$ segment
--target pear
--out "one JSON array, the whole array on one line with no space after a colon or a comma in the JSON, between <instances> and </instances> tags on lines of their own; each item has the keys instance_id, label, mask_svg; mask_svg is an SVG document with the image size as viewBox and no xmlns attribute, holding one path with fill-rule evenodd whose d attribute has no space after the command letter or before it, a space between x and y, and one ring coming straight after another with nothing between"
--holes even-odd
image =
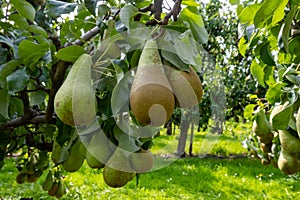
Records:
<instances>
[{"instance_id":1,"label":"pear","mask_svg":"<svg viewBox=\"0 0 300 200\"><path fill-rule=\"evenodd\" d=\"M42 184L42 188L45 192L46 191L50 190L53 184L54 180L53 174L52 171L49 171L44 182Z\"/></svg>"},{"instance_id":2,"label":"pear","mask_svg":"<svg viewBox=\"0 0 300 200\"><path fill-rule=\"evenodd\" d=\"M282 149L279 156L278 161L278 168L283 172L286 174L293 174L297 173L300 169L300 167L298 159L291 155L283 149Z\"/></svg>"},{"instance_id":3,"label":"pear","mask_svg":"<svg viewBox=\"0 0 300 200\"><path fill-rule=\"evenodd\" d=\"M55 196L56 198L60 198L64 195L65 195L67 191L66 192L66 188L64 183L61 179L58 183L57 190L56 188Z\"/></svg>"},{"instance_id":4,"label":"pear","mask_svg":"<svg viewBox=\"0 0 300 200\"><path fill-rule=\"evenodd\" d=\"M140 173L144 173L150 171L153 166L154 162L154 157L151 151L142 149L139 151L131 154L129 158L130 158L131 165L135 172Z\"/></svg>"},{"instance_id":5,"label":"pear","mask_svg":"<svg viewBox=\"0 0 300 200\"><path fill-rule=\"evenodd\" d=\"M58 188L59 183L56 181L55 181L50 189L49 191L48 189L48 195L51 196L55 196L56 194L56 192Z\"/></svg>"},{"instance_id":6,"label":"pear","mask_svg":"<svg viewBox=\"0 0 300 200\"><path fill-rule=\"evenodd\" d=\"M105 164L112 155L115 149L114 145L113 145L103 132L99 132L93 136L87 148L86 157L87 164L92 168L102 168L106 165Z\"/></svg>"},{"instance_id":7,"label":"pear","mask_svg":"<svg viewBox=\"0 0 300 200\"><path fill-rule=\"evenodd\" d=\"M23 184L27 179L27 174L25 173L21 173L21 172L17 174L16 178L16 182L19 184Z\"/></svg>"},{"instance_id":8,"label":"pear","mask_svg":"<svg viewBox=\"0 0 300 200\"><path fill-rule=\"evenodd\" d=\"M131 88L130 97L130 104L132 112L136 119L143 125L161 126L167 122L171 116L173 112L175 103L173 92L169 82L164 71L163 67L159 53L157 49L157 45L155 40L148 40L145 45L140 57L135 77Z\"/></svg>"},{"instance_id":9,"label":"pear","mask_svg":"<svg viewBox=\"0 0 300 200\"><path fill-rule=\"evenodd\" d=\"M134 178L135 173L130 164L129 158L125 156L121 149L118 146L116 150L108 161L104 168L103 173L103 177L106 184L111 187L121 187L125 185Z\"/></svg>"},{"instance_id":10,"label":"pear","mask_svg":"<svg viewBox=\"0 0 300 200\"><path fill-rule=\"evenodd\" d=\"M66 171L70 172L74 172L80 169L84 161L86 153L86 149L84 145L80 140L80 138L77 138L75 142L71 147L69 151L69 156L67 159L63 164L62 162L62 166Z\"/></svg>"},{"instance_id":11,"label":"pear","mask_svg":"<svg viewBox=\"0 0 300 200\"><path fill-rule=\"evenodd\" d=\"M203 94L203 90L201 81L196 73L192 67L189 68L189 72L178 70L171 66L171 64L165 60L164 61L164 66L166 73L166 74L171 85L176 98L176 102L175 102L177 107L186 108L195 106L199 103L202 98Z\"/></svg>"},{"instance_id":12,"label":"pear","mask_svg":"<svg viewBox=\"0 0 300 200\"><path fill-rule=\"evenodd\" d=\"M92 61L90 56L86 54L82 54L76 61L73 65L67 77L62 85L55 95L54 104L55 111L60 120L66 124L72 126L80 126L89 125L94 119L96 115L95 104L95 97L91 82L91 73Z\"/></svg>"},{"instance_id":13,"label":"pear","mask_svg":"<svg viewBox=\"0 0 300 200\"><path fill-rule=\"evenodd\" d=\"M289 155L294 155L300 157L300 140L294 136L287 130L280 130L278 131L279 135L279 139L281 144L281 148L285 150Z\"/></svg>"},{"instance_id":14,"label":"pear","mask_svg":"<svg viewBox=\"0 0 300 200\"><path fill-rule=\"evenodd\" d=\"M270 137L271 131L271 125L267 118L263 109L260 109L256 114L254 119L252 127L252 131L258 136L263 137L261 138L262 140L266 137ZM271 141L269 140L265 141L261 141L261 142L266 143L270 143L272 140L273 137L271 135Z\"/></svg>"},{"instance_id":15,"label":"pear","mask_svg":"<svg viewBox=\"0 0 300 200\"><path fill-rule=\"evenodd\" d=\"M53 147L53 148L51 156L51 160L52 160L54 164L58 164L59 161L61 156L62 150L62 146L61 148L60 144L55 141L54 140Z\"/></svg>"}]
</instances>

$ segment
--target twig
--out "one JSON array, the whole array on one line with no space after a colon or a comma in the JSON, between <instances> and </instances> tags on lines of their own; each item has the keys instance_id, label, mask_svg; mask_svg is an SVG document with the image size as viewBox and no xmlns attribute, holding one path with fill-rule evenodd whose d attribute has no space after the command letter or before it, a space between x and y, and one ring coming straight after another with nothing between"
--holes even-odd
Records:
<instances>
[{"instance_id":1,"label":"twig","mask_svg":"<svg viewBox=\"0 0 300 200\"><path fill-rule=\"evenodd\" d=\"M167 25L170 18L173 16L174 21L177 21L177 18L181 10L181 6L182 0L176 0L174 5L171 11L166 15L161 23L158 24L163 25Z\"/></svg>"}]
</instances>

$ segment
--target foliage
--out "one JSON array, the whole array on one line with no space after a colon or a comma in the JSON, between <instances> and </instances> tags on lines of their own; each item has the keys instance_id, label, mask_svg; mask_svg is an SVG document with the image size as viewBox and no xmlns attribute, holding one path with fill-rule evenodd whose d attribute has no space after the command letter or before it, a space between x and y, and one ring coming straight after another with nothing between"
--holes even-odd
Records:
<instances>
[{"instance_id":1,"label":"foliage","mask_svg":"<svg viewBox=\"0 0 300 200\"><path fill-rule=\"evenodd\" d=\"M273 138L271 147L266 151L263 150L262 145L265 136L261 136L270 134L268 133L258 133L259 126L253 126L253 135L246 141L249 147L255 151L265 164L272 162L282 170L282 159L278 159L283 156L286 146L292 145L291 140L299 141L299 129L296 128L299 122L296 118L299 108L299 61L299 24L300 20L299 7L299 1L287 0L283 1L263 0L265 1L254 2L250 1L243 4L238 4L237 9L237 13L243 29L243 34L239 41L239 51L245 57L248 53L252 58L252 62L250 69L253 76L259 84L267 90L265 96L261 97L256 97L256 104L251 104L246 107L244 115L249 119L254 120L256 124L262 121L258 120L259 113L265 113L267 119L272 127L271 133ZM287 136L292 138L288 142L284 139ZM296 153L293 158L298 159ZM294 146L297 150L300 146ZM291 161L286 162L291 164Z\"/></svg>"},{"instance_id":2,"label":"foliage","mask_svg":"<svg viewBox=\"0 0 300 200\"><path fill-rule=\"evenodd\" d=\"M183 1L177 0L174 5L162 13L162 1L128 1L123 2L114 0L100 1L89 0L81 1L62 1L56 0L40 1L11 0L1 1L0 42L0 123L0 161L2 165L7 153L11 153L18 157L15 162L18 170L18 182L22 183L27 180L33 182L43 175L45 170L49 169L54 170L54 184L60 185L63 178L61 165L70 160L75 151L73 147L78 143L79 138L89 142L94 133L90 130L96 127L72 127L62 122L56 115L54 111L54 97L68 75L71 66L81 54L88 53L92 58L93 64L92 71L93 79L87 81L93 83L97 105L97 126L112 143L130 152L134 152L151 147L153 135L157 130L153 128L147 129L141 128L128 109L129 93L133 78L132 73L137 65L141 51L146 40L152 37L156 38L160 47L161 56L181 70L187 70L188 65L193 65L196 71L200 71L203 57L198 53L202 51L201 43L208 41L208 36L199 9L199 4L194 1ZM146 131L148 137L141 137L137 134L130 135L117 128L117 124L129 115L131 120L128 128L139 133ZM62 196L49 191L50 195Z\"/></svg>"}]
</instances>

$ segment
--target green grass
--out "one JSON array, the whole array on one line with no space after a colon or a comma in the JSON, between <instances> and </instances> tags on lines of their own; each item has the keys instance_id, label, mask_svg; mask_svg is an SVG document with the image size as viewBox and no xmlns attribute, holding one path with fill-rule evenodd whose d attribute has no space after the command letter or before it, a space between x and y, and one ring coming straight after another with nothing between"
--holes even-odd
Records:
<instances>
[{"instance_id":1,"label":"green grass","mask_svg":"<svg viewBox=\"0 0 300 200\"><path fill-rule=\"evenodd\" d=\"M65 180L68 185L69 193L62 199L165 199L295 199L299 198L300 192L300 176L287 176L283 174L277 169L261 165L257 160L243 159L228 160L220 159L212 159L184 158L176 161L164 168L140 176L138 187L135 180L129 183L123 188L116 189L106 186L102 177L101 171L91 170L85 165L77 172L67 175ZM21 197L34 197L34 199L54 199L47 196L47 193L41 190L40 182L42 181L43 177L35 184L26 183L19 186L14 180L16 173L12 160L9 160L0 173L0 199L18 199Z\"/></svg>"},{"instance_id":2,"label":"green grass","mask_svg":"<svg viewBox=\"0 0 300 200\"><path fill-rule=\"evenodd\" d=\"M271 166L264 166L258 161L245 158L237 159L201 159L197 157L176 160L172 163L170 159L160 158L160 161L166 161L164 167L158 170L141 175L139 179L139 186L136 185L136 178L124 187L116 189L108 187L103 181L102 170L92 170L85 164L78 172L66 174L65 181L68 186L68 194L61 199L114 199L151 199L155 200L164 199L220 199L224 200L239 199L256 199L299 199L300 193L300 174L292 176L285 175L277 169ZM245 153L245 149L242 148L241 141L245 135L248 125L238 124L233 124L225 130L225 134L219 137L215 135L206 136L202 133L197 133L195 137L194 152L196 154L203 152L203 139L206 138L208 146L215 144L212 148L206 149L206 152L224 155L228 155L232 153ZM35 199L55 199L48 196L41 188L41 182L45 179L45 174L34 184L27 183L20 185L15 182L15 178L17 171L14 165L13 159L7 159L5 165L0 171L0 199L19 199L22 197L32 197ZM174 152L171 148L166 148L167 145L176 149L177 141L176 136L165 136L163 135L155 140L154 151L161 152L160 148L166 149L165 153Z\"/></svg>"}]
</instances>

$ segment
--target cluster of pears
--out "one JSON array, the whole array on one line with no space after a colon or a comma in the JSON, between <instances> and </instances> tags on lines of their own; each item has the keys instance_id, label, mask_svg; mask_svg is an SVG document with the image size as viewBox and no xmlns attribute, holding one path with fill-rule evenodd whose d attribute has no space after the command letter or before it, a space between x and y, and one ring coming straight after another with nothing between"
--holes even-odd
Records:
<instances>
[{"instance_id":1,"label":"cluster of pears","mask_svg":"<svg viewBox=\"0 0 300 200\"><path fill-rule=\"evenodd\" d=\"M64 181L63 182L63 177L59 175L59 173L52 174L54 173L50 170L49 171L46 177L46 178L42 184L42 189L45 191L47 191L49 196L54 196L52 197L60 198L64 195L65 195L67 191L66 188Z\"/></svg>"},{"instance_id":2,"label":"cluster of pears","mask_svg":"<svg viewBox=\"0 0 300 200\"><path fill-rule=\"evenodd\" d=\"M271 162L274 166L279 168L283 172L287 174L294 174L300 171L300 141L298 135L294 135L290 127L286 127L286 129L278 130L274 129L272 123L275 116L282 111L288 107L288 103L283 104L274 107L270 115L270 121L268 121L266 116L264 110L260 110L256 115L252 128L254 132L258 138L262 152L267 155L262 161L263 164L268 164ZM276 153L276 149L274 147L277 145L272 143L273 138L278 135L280 143L281 148L277 162L278 163L274 162L274 156L272 157L271 155ZM297 114L296 121L297 131L300 132L300 108Z\"/></svg>"},{"instance_id":3,"label":"cluster of pears","mask_svg":"<svg viewBox=\"0 0 300 200\"><path fill-rule=\"evenodd\" d=\"M82 142L79 136L74 142L68 151L68 155L67 159L61 162L61 156L63 156L63 148L57 143L54 144L51 159L56 165L60 163L64 170L68 172L74 172L79 170L85 160L89 167L95 169L99 169L103 168L103 176L105 183L111 187L121 187L125 185L134 178L136 173L144 173L150 171L153 165L154 160L154 156L149 150L145 150L141 149L136 152L127 152L123 150L111 142L110 141L103 132L99 131L99 132L93 134L89 142Z\"/></svg>"},{"instance_id":4,"label":"cluster of pears","mask_svg":"<svg viewBox=\"0 0 300 200\"><path fill-rule=\"evenodd\" d=\"M171 116L175 107L176 106L184 108L188 107L192 107L198 104L202 97L203 93L201 81L191 66L188 72L178 70L171 66L165 59L163 64L159 53L157 45L155 40L151 39L146 42L146 43L140 57L135 77L131 88L130 97L130 105L132 112L137 120L139 122L143 125L160 126L166 123Z\"/></svg>"},{"instance_id":5,"label":"cluster of pears","mask_svg":"<svg viewBox=\"0 0 300 200\"><path fill-rule=\"evenodd\" d=\"M19 172L18 173L16 177L16 182L20 184L21 184L27 181L27 182L32 183L37 181L38 179L49 166L49 160L47 152L39 152L41 153L32 152L32 153L28 158L20 159L17 163L17 168Z\"/></svg>"}]
</instances>

